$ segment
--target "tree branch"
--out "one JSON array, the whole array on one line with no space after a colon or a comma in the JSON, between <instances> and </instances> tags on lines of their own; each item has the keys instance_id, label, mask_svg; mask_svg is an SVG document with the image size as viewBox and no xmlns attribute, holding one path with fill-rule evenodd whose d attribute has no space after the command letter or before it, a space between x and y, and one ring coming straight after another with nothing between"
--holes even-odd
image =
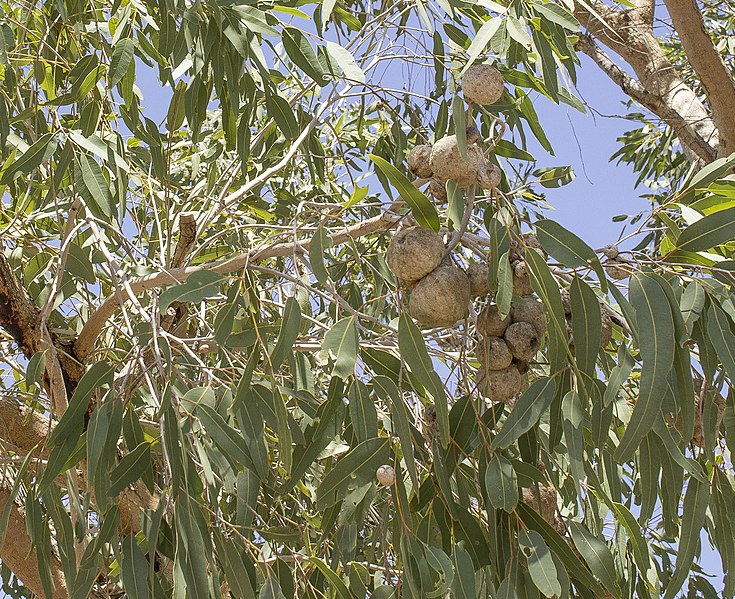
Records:
<instances>
[{"instance_id":1,"label":"tree branch","mask_svg":"<svg viewBox=\"0 0 735 599\"><path fill-rule=\"evenodd\" d=\"M30 358L34 354L47 348L42 330L41 313L24 287L20 284L4 254L0 250L0 327L9 332L26 358ZM70 397L84 372L84 365L73 358L70 346L59 341L53 333L48 333L55 348L66 388L66 394Z\"/></svg>"},{"instance_id":2,"label":"tree branch","mask_svg":"<svg viewBox=\"0 0 735 599\"><path fill-rule=\"evenodd\" d=\"M674 130L682 143L691 149L696 156L706 162L711 162L716 156L712 148L695 130L688 126L687 122L659 96L651 93L636 80L625 72L609 58L601 48L587 35L583 35L576 45L577 49L591 58L609 78L619 86L623 92L661 118Z\"/></svg>"},{"instance_id":3,"label":"tree branch","mask_svg":"<svg viewBox=\"0 0 735 599\"><path fill-rule=\"evenodd\" d=\"M24 508L13 502L10 507L10 516L5 534L5 542L0 548L0 561L12 571L34 595L41 597L45 595L38 568L37 555L26 529L26 514ZM52 555L50 561L51 573L54 585L53 599L67 599L68 595L60 561L56 556ZM10 498L10 493L6 484L0 483L0 513L4 510Z\"/></svg>"},{"instance_id":4,"label":"tree branch","mask_svg":"<svg viewBox=\"0 0 735 599\"><path fill-rule=\"evenodd\" d=\"M680 140L690 154L711 162L718 154L720 144L718 131L708 109L678 74L673 64L668 60L643 12L638 8L626 10L615 10L598 0L590 0L589 4L596 14L577 3L574 13L587 32L616 53L631 66L638 78L639 84L653 98L659 98L650 105L660 107L653 111L666 122L672 121L672 115L676 115L677 132ZM689 142L696 139L703 140L692 147ZM710 148L705 152L702 146L703 141Z\"/></svg>"},{"instance_id":5,"label":"tree branch","mask_svg":"<svg viewBox=\"0 0 735 599\"><path fill-rule=\"evenodd\" d=\"M44 415L23 405L19 400L6 396L0 396L0 442L5 441L26 454L35 447L39 447L38 457L45 457L48 453L46 442L53 429L51 421ZM121 525L121 530L127 533L136 533L141 530L140 515L142 510L156 509L158 499L151 495L143 485L138 485L133 489L125 490L119 497L119 506ZM87 489L86 474L83 467L78 471L80 486Z\"/></svg>"},{"instance_id":6,"label":"tree branch","mask_svg":"<svg viewBox=\"0 0 735 599\"><path fill-rule=\"evenodd\" d=\"M136 295L149 290L186 281L192 274L205 270L225 274L237 271L270 258L288 256L295 253L308 252L310 240L281 243L245 252L228 259L191 267L174 268L166 271L146 276L130 281L129 290L122 290L123 300L131 299L130 292ZM93 349L95 341L107 321L119 306L116 295L112 295L104 300L90 316L79 335L74 346L74 354L81 361L85 361ZM366 235L387 230L394 226L400 217L389 212L385 212L380 215L347 228L331 236L332 245L338 245Z\"/></svg>"},{"instance_id":7,"label":"tree branch","mask_svg":"<svg viewBox=\"0 0 735 599\"><path fill-rule=\"evenodd\" d=\"M720 133L720 155L724 157L735 150L735 83L715 46L707 30L701 13L695 0L665 0L666 7L681 41L689 61L697 75L704 89L712 111L713 119Z\"/></svg>"}]
</instances>

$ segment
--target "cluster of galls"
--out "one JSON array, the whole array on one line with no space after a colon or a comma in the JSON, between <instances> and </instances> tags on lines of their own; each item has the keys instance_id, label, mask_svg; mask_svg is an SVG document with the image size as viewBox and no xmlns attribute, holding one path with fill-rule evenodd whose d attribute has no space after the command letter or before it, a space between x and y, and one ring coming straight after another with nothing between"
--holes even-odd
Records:
<instances>
[{"instance_id":1,"label":"cluster of galls","mask_svg":"<svg viewBox=\"0 0 735 599\"><path fill-rule=\"evenodd\" d=\"M449 327L466 316L471 296L471 288L470 281L466 273L452 262L449 256L445 256L446 249L441 235L428 228L416 226L403 229L394 236L387 250L386 259L388 266L403 284L411 290L409 301L408 310L420 325L428 327Z\"/></svg>"},{"instance_id":2,"label":"cluster of galls","mask_svg":"<svg viewBox=\"0 0 735 599\"><path fill-rule=\"evenodd\" d=\"M526 233L522 244L514 243L509 253L513 275L513 293L521 298L513 302L509 314L502 318L497 303L489 302L480 313L477 320L476 329L480 337L477 346L477 358L480 364L477 380L477 389L493 401L506 402L516 397L524 388L524 375L529 369L530 362L538 351L547 328L547 320L542 303L534 297L524 256L524 251L535 251L546 257L535 235Z\"/></svg>"},{"instance_id":3,"label":"cluster of galls","mask_svg":"<svg viewBox=\"0 0 735 599\"><path fill-rule=\"evenodd\" d=\"M432 145L427 144L415 146L409 153L407 158L409 170L419 178L431 180L429 191L435 200L442 202L447 201L446 182L452 180L460 189L476 184L485 189L494 189L500 184L502 176L500 169L486 161L481 147L483 139L475 126L469 126L466 132L467 150L465 159L461 154L456 135L445 136ZM462 80L462 91L467 102L483 105L495 103L503 94L503 78L499 71L489 64L472 65L466 72Z\"/></svg>"}]
</instances>

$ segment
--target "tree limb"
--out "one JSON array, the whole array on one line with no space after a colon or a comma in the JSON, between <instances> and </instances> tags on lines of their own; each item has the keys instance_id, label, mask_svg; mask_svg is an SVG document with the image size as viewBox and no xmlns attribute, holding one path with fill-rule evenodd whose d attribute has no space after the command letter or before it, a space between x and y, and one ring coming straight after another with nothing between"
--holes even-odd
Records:
<instances>
[{"instance_id":1,"label":"tree limb","mask_svg":"<svg viewBox=\"0 0 735 599\"><path fill-rule=\"evenodd\" d=\"M703 87L712 110L713 119L720 135L720 157L735 151L735 83L715 46L707 30L701 13L695 0L664 0L668 11L689 60Z\"/></svg>"},{"instance_id":2,"label":"tree limb","mask_svg":"<svg viewBox=\"0 0 735 599\"><path fill-rule=\"evenodd\" d=\"M186 281L192 274L205 270L225 274L240 270L250 265L270 258L287 256L308 251L310 244L310 240L296 242L280 243L248 251L227 259L197 266L183 267L149 275L130 281L129 290L122 290L123 300L131 299L130 292L137 295L145 291ZM96 310L92 313L82 329L74 345L74 354L82 363L89 357L98 336L106 322L119 306L117 295L112 295L104 300ZM332 245L338 245L350 240L374 233L388 230L396 224L401 217L389 212L385 212L380 215L346 228L331 236Z\"/></svg>"},{"instance_id":3,"label":"tree limb","mask_svg":"<svg viewBox=\"0 0 735 599\"><path fill-rule=\"evenodd\" d=\"M0 561L12 571L34 595L41 597L45 595L38 569L37 555L26 529L26 514L24 508L14 502L10 505L10 516L5 534L5 542L0 548ZM67 599L68 594L61 564L58 558L52 554L50 561L51 573L54 585L53 599ZM10 492L5 484L0 483L0 513L4 510L10 498Z\"/></svg>"},{"instance_id":4,"label":"tree limb","mask_svg":"<svg viewBox=\"0 0 735 599\"><path fill-rule=\"evenodd\" d=\"M4 254L0 250L0 327L9 332L26 358L30 358L39 351L44 351L47 347L42 330L41 313L24 287L20 284ZM52 333L48 333L57 352L57 357L63 376L67 396L71 396L77 384L84 372L84 365L73 358L71 352L71 347L57 339Z\"/></svg>"},{"instance_id":5,"label":"tree limb","mask_svg":"<svg viewBox=\"0 0 735 599\"><path fill-rule=\"evenodd\" d=\"M691 154L710 162L718 155L720 144L718 131L708 109L678 74L674 66L666 56L653 32L650 24L639 8L624 10L615 10L598 0L590 0L589 4L596 14L577 3L574 14L590 35L615 52L632 67L642 88L666 107L666 111L654 111L658 116L668 122L672 113L678 115L677 123L679 139ZM706 159L700 143L692 148L687 141L700 138L709 148Z\"/></svg>"},{"instance_id":6,"label":"tree limb","mask_svg":"<svg viewBox=\"0 0 735 599\"><path fill-rule=\"evenodd\" d=\"M682 143L691 149L696 156L706 162L711 162L716 156L710 145L699 135L697 131L690 127L680 114L671 108L662 97L651 93L638 81L624 71L608 57L602 49L587 35L582 35L575 48L591 58L609 78L619 86L623 92L661 118L674 130Z\"/></svg>"}]
</instances>

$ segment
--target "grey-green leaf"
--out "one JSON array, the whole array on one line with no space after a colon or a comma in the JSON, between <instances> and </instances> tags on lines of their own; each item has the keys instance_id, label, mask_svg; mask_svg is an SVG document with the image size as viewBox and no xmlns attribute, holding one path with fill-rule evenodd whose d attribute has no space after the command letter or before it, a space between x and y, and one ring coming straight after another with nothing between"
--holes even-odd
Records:
<instances>
[{"instance_id":1,"label":"grey-green leaf","mask_svg":"<svg viewBox=\"0 0 735 599\"><path fill-rule=\"evenodd\" d=\"M589 532L585 526L578 522L570 522L569 526L574 544L595 575L602 583L610 594L617 599L621 596L616 584L614 559L610 550L606 543Z\"/></svg>"},{"instance_id":2,"label":"grey-green leaf","mask_svg":"<svg viewBox=\"0 0 735 599\"><path fill-rule=\"evenodd\" d=\"M675 343L674 321L666 294L656 279L638 271L632 278L630 285L630 301L635 310L640 352L643 363L641 374L638 398L628 425L615 453L615 461L622 462L630 459L642 439L652 428L659 414L667 386L667 377L673 366Z\"/></svg>"},{"instance_id":3,"label":"grey-green leaf","mask_svg":"<svg viewBox=\"0 0 735 599\"><path fill-rule=\"evenodd\" d=\"M439 231L439 218L436 210L432 202L419 190L394 166L379 156L370 153L369 157L380 171L390 182L396 189L402 198L411 208L414 217L419 225L430 228L435 231Z\"/></svg>"},{"instance_id":4,"label":"grey-green leaf","mask_svg":"<svg viewBox=\"0 0 735 599\"><path fill-rule=\"evenodd\" d=\"M550 405L556 390L556 383L554 377L541 377L534 382L521 396L516 402L501 430L492 442L493 447L504 449L508 447L513 443L523 434L532 428L538 421L541 415Z\"/></svg>"},{"instance_id":5,"label":"grey-green leaf","mask_svg":"<svg viewBox=\"0 0 735 599\"><path fill-rule=\"evenodd\" d=\"M516 473L511 463L504 457L496 453L492 458L488 464L485 473L485 487L489 502L496 509L501 509L509 513L515 509L519 499L518 484Z\"/></svg>"},{"instance_id":6,"label":"grey-green leaf","mask_svg":"<svg viewBox=\"0 0 735 599\"><path fill-rule=\"evenodd\" d=\"M595 252L583 240L554 221L548 220L540 220L535 223L538 238L546 251L564 265L573 268L586 266L595 269L604 291L606 288L606 279L604 271Z\"/></svg>"},{"instance_id":7,"label":"grey-green leaf","mask_svg":"<svg viewBox=\"0 0 735 599\"><path fill-rule=\"evenodd\" d=\"M557 575L556 567L552 555L543 538L538 532L531 530L520 530L518 537L519 546L526 559L530 576L535 585L542 594L547 597L553 597L561 595L562 590Z\"/></svg>"},{"instance_id":8,"label":"grey-green leaf","mask_svg":"<svg viewBox=\"0 0 735 599\"><path fill-rule=\"evenodd\" d=\"M358 345L358 334L354 316L349 316L335 323L325 336L322 346L322 351L329 352L335 357L335 364L332 372L333 376L345 379L353 374L357 359Z\"/></svg>"}]
</instances>

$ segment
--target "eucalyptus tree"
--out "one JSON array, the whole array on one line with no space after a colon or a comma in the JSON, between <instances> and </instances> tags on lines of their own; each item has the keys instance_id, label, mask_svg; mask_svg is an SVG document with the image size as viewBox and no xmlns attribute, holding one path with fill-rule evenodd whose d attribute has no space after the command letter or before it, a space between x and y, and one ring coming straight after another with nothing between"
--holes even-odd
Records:
<instances>
[{"instance_id":1,"label":"eucalyptus tree","mask_svg":"<svg viewBox=\"0 0 735 599\"><path fill-rule=\"evenodd\" d=\"M731 378L735 376L733 283L735 96L732 74L733 18L718 5L684 0L632 0L609 6L599 0L414 2L179 0L0 0L0 240L0 320L3 369L0 397L0 579L7 596L86 597L540 597L734 596L735 493L730 449L735 423ZM536 111L540 101L585 110L574 84L597 66L630 97L631 116L644 124L624 137L618 157L658 186L647 209L632 219L625 240L594 250L576 233L544 217L545 189L567 185L574 173L551 162L552 149ZM716 549L726 576L718 582L696 563L706 542ZM482 71L496 82L489 96L468 81ZM528 139L535 138L544 155L530 155ZM580 70L579 51L597 63Z\"/></svg>"}]
</instances>

